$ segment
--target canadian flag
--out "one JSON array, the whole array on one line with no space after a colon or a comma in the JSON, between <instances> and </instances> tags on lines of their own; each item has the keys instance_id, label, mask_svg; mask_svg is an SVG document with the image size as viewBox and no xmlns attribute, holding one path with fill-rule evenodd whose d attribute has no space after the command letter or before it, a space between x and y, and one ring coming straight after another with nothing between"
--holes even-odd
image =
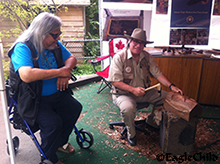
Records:
<instances>
[{"instance_id":1,"label":"canadian flag","mask_svg":"<svg viewBox=\"0 0 220 164\"><path fill-rule=\"evenodd\" d=\"M128 40L125 38L115 38L113 39L109 42L109 52L112 57L118 52L124 49L124 47L125 49L128 43Z\"/></svg>"}]
</instances>

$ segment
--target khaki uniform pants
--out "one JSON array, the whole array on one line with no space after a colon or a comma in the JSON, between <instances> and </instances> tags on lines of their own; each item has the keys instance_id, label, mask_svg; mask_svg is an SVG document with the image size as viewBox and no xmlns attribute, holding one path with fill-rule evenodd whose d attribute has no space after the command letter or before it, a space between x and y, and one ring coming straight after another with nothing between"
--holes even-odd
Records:
<instances>
[{"instance_id":1,"label":"khaki uniform pants","mask_svg":"<svg viewBox=\"0 0 220 164\"><path fill-rule=\"evenodd\" d=\"M120 108L120 113L126 126L127 126L127 134L129 138L133 138L136 134L135 127L134 119L136 115L137 108L137 103L141 103L145 102L153 105L153 109L151 114L149 116L147 121L149 124L153 123L154 112L156 108L162 106L163 104L163 100L167 93L166 91L161 91L161 97L158 93L158 90L154 89L147 91L145 95L141 97L137 97L132 94L120 95L114 95L113 93L112 97L115 104L117 106Z\"/></svg>"}]
</instances>

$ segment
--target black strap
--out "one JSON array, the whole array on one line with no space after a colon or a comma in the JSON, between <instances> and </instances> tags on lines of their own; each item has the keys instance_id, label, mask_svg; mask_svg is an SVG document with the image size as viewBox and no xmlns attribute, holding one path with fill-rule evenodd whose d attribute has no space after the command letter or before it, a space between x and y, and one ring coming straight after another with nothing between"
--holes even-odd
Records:
<instances>
[{"instance_id":1,"label":"black strap","mask_svg":"<svg viewBox=\"0 0 220 164\"><path fill-rule=\"evenodd\" d=\"M12 61L10 61L10 70L9 79L8 79L10 87L10 91L9 91L11 96L17 95L16 94L18 90L18 88L22 81L19 75L15 73L14 67L12 63ZM33 61L33 65L35 68L39 68L38 60L36 59L38 59L36 51L33 44L29 41L24 41L26 42L22 42L27 45L31 52ZM9 58L11 58L11 56L14 50L15 46L15 44L10 50L8 53Z\"/></svg>"},{"instance_id":2,"label":"black strap","mask_svg":"<svg viewBox=\"0 0 220 164\"><path fill-rule=\"evenodd\" d=\"M38 60L38 58L34 45L33 46L32 42L28 41L25 41L24 44L26 44L30 50L32 55L32 57L34 68L39 68L39 64L37 58Z\"/></svg>"},{"instance_id":3,"label":"black strap","mask_svg":"<svg viewBox=\"0 0 220 164\"><path fill-rule=\"evenodd\" d=\"M56 49L55 49L52 51L56 60L58 68L60 68L64 66L64 64L62 56L62 51L59 45L57 45ZM77 79L72 73L72 78L71 76L72 81L76 81Z\"/></svg>"},{"instance_id":4,"label":"black strap","mask_svg":"<svg viewBox=\"0 0 220 164\"><path fill-rule=\"evenodd\" d=\"M64 66L63 60L62 53L61 49L59 45L57 45L57 47L53 50L52 51L56 60L57 64L57 67L60 68Z\"/></svg>"}]
</instances>

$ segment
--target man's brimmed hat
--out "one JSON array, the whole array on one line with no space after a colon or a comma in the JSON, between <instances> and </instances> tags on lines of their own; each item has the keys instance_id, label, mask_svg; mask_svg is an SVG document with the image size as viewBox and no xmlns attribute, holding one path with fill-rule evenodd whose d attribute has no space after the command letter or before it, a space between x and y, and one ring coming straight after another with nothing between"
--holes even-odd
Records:
<instances>
[{"instance_id":1,"label":"man's brimmed hat","mask_svg":"<svg viewBox=\"0 0 220 164\"><path fill-rule=\"evenodd\" d=\"M145 42L145 44L150 44L155 42L151 41L147 41L146 33L147 32L139 28L135 28L133 31L131 36L130 36L126 34L123 34L129 39L135 39Z\"/></svg>"}]
</instances>

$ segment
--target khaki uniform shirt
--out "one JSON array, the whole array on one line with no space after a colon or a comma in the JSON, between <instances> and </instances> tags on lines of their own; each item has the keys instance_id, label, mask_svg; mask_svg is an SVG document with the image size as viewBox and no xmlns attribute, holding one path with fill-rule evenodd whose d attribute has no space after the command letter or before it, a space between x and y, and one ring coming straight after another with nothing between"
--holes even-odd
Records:
<instances>
[{"instance_id":1,"label":"khaki uniform shirt","mask_svg":"<svg viewBox=\"0 0 220 164\"><path fill-rule=\"evenodd\" d=\"M143 80L147 78L146 77L143 76L148 76L147 79L149 79L150 76L154 78L156 78L162 74L161 70L159 68L156 63L154 59L149 53L145 52L141 52L140 55L138 63L137 64L135 60L132 56L130 49L128 47L128 49L120 51L120 52L115 55L114 54L113 60L110 67L108 81L112 81L116 82L118 81L122 81L134 87L141 87L146 88L150 86L150 80L145 81ZM133 70L132 77L129 81L130 82L126 82L124 76L126 71L127 74L128 73L132 70ZM134 68L131 68L127 66L126 67L124 66L126 62L123 58L125 54L128 57L124 59L126 60L132 60L132 67ZM148 69L143 69L143 68L147 68ZM147 60L144 59L147 58ZM145 62L144 63L144 64L141 63ZM147 66L146 64L147 62Z\"/></svg>"}]
</instances>

